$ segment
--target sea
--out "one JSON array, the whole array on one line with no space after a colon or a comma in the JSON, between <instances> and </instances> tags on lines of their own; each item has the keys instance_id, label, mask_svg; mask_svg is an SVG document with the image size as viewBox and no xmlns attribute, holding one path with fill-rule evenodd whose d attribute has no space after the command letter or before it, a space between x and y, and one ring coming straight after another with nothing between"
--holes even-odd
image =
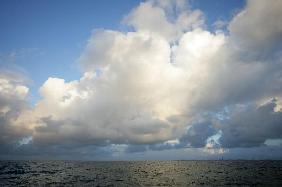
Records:
<instances>
[{"instance_id":1,"label":"sea","mask_svg":"<svg viewBox=\"0 0 282 187\"><path fill-rule=\"evenodd\" d=\"M282 186L282 161L263 160L259 161L233 160L234 161L217 160L219 161L107 161L103 162L99 161L0 161L0 186L92 186L128 186L132 187L137 186L278 186Z\"/></svg>"}]
</instances>

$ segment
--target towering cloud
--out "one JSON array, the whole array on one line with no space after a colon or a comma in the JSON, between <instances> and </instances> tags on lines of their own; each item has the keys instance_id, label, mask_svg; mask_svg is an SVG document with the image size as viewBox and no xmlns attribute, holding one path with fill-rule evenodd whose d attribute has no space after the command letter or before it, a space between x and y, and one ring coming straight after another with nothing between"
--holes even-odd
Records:
<instances>
[{"instance_id":1,"label":"towering cloud","mask_svg":"<svg viewBox=\"0 0 282 187\"><path fill-rule=\"evenodd\" d=\"M132 27L134 31L126 32L110 30L96 30L91 36L85 49L78 60L83 71L81 79L68 82L60 78L50 77L40 88L41 99L33 108L27 108L25 99L29 88L7 77L1 78L0 87L1 144L6 145L16 140L21 141L23 137L31 137L32 141L26 142L34 146L44 146L47 151L51 146L73 147L125 145L130 150L165 149L191 147L203 148L224 147L243 147L262 146L267 139L279 139L282 135L281 101L282 91L282 61L281 50L282 24L281 3L276 0L266 1L248 0L245 8L233 18L228 26L229 32L218 31L212 32L205 29L203 13L199 10L191 10L185 1L162 1L153 0L142 3L128 14L123 21L128 27ZM18 133L17 128L26 134ZM262 103L271 100L267 105Z\"/></svg>"}]
</instances>

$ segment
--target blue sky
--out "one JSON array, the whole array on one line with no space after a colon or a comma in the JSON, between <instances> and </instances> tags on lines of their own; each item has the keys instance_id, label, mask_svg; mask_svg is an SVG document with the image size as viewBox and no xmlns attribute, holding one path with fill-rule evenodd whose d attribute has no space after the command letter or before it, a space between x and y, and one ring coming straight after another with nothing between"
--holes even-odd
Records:
<instances>
[{"instance_id":1,"label":"blue sky","mask_svg":"<svg viewBox=\"0 0 282 187\"><path fill-rule=\"evenodd\" d=\"M89 160L166 159L217 159L223 157L231 159L281 159L282 125L282 52L281 45L282 39L281 2L274 0L267 1L261 0L189 0L150 0L146 1L128 0L117 1L113 0L100 1L56 0L25 0L2 0L0 4L0 159L85 159Z\"/></svg>"}]
</instances>

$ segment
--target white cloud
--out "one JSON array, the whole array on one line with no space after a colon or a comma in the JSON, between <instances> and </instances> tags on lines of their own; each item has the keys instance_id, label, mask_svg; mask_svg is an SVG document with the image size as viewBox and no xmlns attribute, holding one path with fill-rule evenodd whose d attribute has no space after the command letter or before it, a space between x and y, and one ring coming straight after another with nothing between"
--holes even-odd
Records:
<instances>
[{"instance_id":1,"label":"white cloud","mask_svg":"<svg viewBox=\"0 0 282 187\"><path fill-rule=\"evenodd\" d=\"M126 24L131 25L138 31L146 31L152 33L157 34L165 38L169 41L174 41L178 39L184 32L196 28L198 28L203 25L204 21L202 12L198 10L193 10L188 9L188 6L185 1L155 1L153 0L142 3L128 15L124 21Z\"/></svg>"}]
</instances>

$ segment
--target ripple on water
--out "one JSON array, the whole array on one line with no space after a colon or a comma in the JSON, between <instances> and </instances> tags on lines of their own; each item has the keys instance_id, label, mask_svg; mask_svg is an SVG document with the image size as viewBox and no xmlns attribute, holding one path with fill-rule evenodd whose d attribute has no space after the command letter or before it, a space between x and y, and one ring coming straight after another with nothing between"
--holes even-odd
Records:
<instances>
[{"instance_id":1,"label":"ripple on water","mask_svg":"<svg viewBox=\"0 0 282 187\"><path fill-rule=\"evenodd\" d=\"M82 186L185 186L189 185L202 186L224 186L228 185L235 186L282 186L282 161L149 161L127 162L92 162L62 161L0 161L0 186Z\"/></svg>"}]
</instances>

